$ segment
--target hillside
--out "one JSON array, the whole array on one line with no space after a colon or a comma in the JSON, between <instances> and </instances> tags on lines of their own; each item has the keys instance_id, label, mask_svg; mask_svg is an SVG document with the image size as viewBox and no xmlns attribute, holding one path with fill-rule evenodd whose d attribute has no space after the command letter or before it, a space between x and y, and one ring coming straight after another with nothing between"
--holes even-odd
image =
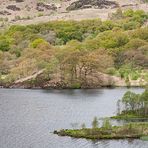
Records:
<instances>
[{"instance_id":1,"label":"hillside","mask_svg":"<svg viewBox=\"0 0 148 148\"><path fill-rule=\"evenodd\" d=\"M12 24L30 24L35 23L46 22L50 20L79 20L86 19L101 18L102 20L106 20L110 14L116 11L116 9L120 7L123 10L131 8L135 10L139 9L141 10L148 11L148 7L146 3L141 0L113 0L61 0L31 0L33 1L27 0L0 0L1 5L0 6L0 22L1 26Z\"/></svg>"},{"instance_id":2,"label":"hillside","mask_svg":"<svg viewBox=\"0 0 148 148\"><path fill-rule=\"evenodd\" d=\"M148 13L141 10L134 11L130 9L123 11L119 9L110 16L110 20L102 21L100 19L76 21L50 21L50 22L24 26L16 25L11 27L0 34L0 85L7 87L17 87L30 88L34 87L51 88L96 88L102 86L142 86L147 84L148 80L148 30L147 26L143 27L148 19Z\"/></svg>"},{"instance_id":3,"label":"hillside","mask_svg":"<svg viewBox=\"0 0 148 148\"><path fill-rule=\"evenodd\" d=\"M38 1L20 0L12 1L2 1L1 10L1 16L5 18L0 20L1 24L0 39L0 85L4 87L38 88L97 88L103 86L145 86L148 82L148 29L147 24L148 20L147 3L134 0L133 1L125 0L127 1L89 0L81 0L73 1L69 0L65 1ZM2 15L2 13L6 13L8 15Z\"/></svg>"}]
</instances>

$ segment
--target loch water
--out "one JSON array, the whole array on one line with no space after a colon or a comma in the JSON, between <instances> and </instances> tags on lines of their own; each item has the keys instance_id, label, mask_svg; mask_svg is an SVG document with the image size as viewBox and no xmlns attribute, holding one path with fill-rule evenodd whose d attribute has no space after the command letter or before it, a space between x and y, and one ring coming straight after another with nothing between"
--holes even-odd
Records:
<instances>
[{"instance_id":1,"label":"loch water","mask_svg":"<svg viewBox=\"0 0 148 148\"><path fill-rule=\"evenodd\" d=\"M0 89L0 148L148 148L148 142L140 140L99 140L95 141L83 139L78 139L67 137L60 137L53 134L53 131L68 128L79 128L82 123L85 123L87 127L91 127L91 122L95 116L99 118L109 117L116 114L116 103L118 99L120 99L127 90L131 90L137 93L141 93L145 90L141 88L116 88L112 89L106 88L97 89L63 90L46 90L38 89L34 90L22 89ZM113 124L123 124L123 122L113 122Z\"/></svg>"}]
</instances>

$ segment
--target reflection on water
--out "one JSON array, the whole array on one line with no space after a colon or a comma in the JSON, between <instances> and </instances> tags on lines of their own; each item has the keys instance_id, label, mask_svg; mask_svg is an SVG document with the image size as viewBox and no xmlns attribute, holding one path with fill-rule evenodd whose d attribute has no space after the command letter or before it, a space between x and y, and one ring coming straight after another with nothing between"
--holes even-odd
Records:
<instances>
[{"instance_id":1,"label":"reflection on water","mask_svg":"<svg viewBox=\"0 0 148 148\"><path fill-rule=\"evenodd\" d=\"M53 131L64 128L72 128L71 125L80 126L83 122L89 127L91 126L91 122L95 116L100 118L104 117L108 117L116 114L116 103L118 99L120 99L127 89L123 88L110 89L104 88L106 89L99 89L77 90L32 90L10 89L0 89L0 148L147 148L148 143L140 140L136 140L130 141L126 140L94 141L82 139L77 139L66 137L61 137L52 134ZM138 93L144 90L140 88L132 88L132 90ZM123 124L123 122L112 121L113 124Z\"/></svg>"},{"instance_id":2,"label":"reflection on water","mask_svg":"<svg viewBox=\"0 0 148 148\"><path fill-rule=\"evenodd\" d=\"M79 99L83 98L84 99L85 97L89 98L87 97L92 97L92 98L100 95L103 94L103 89L71 89L57 90L49 90L45 89L47 90L42 90L43 93L48 93L52 94L55 93L60 95L61 96L65 96L63 97L67 96L71 97L71 96L73 97L70 99L76 98L74 99Z\"/></svg>"}]
</instances>

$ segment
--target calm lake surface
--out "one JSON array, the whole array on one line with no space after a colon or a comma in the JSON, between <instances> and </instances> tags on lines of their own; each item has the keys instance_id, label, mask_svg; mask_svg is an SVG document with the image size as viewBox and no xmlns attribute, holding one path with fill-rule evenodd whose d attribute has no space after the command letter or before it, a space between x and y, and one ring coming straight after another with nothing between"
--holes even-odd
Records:
<instances>
[{"instance_id":1,"label":"calm lake surface","mask_svg":"<svg viewBox=\"0 0 148 148\"><path fill-rule=\"evenodd\" d=\"M91 127L91 122L96 115L99 118L104 117L108 117L116 114L116 104L117 100L121 98L123 94L127 91L127 88L121 88L109 89L106 88L102 89L78 90L38 90L4 89L0 89L0 148L148 148L148 143L140 140L127 141L129 140L112 140L94 141L82 139L77 139L66 137L60 137L51 133L55 130L58 130L64 128L79 128L82 123L85 123L87 127ZM130 88L130 90L138 93L143 92L143 88ZM116 124L121 124L119 123L113 123Z\"/></svg>"}]
</instances>

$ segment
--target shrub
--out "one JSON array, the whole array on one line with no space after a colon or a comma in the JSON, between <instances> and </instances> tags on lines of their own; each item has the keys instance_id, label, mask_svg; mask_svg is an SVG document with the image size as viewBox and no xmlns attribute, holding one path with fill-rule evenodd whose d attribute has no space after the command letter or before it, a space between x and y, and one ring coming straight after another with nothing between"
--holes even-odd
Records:
<instances>
[{"instance_id":1,"label":"shrub","mask_svg":"<svg viewBox=\"0 0 148 148\"><path fill-rule=\"evenodd\" d=\"M34 48L38 47L40 44L49 44L43 39L39 38L37 39L36 39L32 42L30 46Z\"/></svg>"},{"instance_id":2,"label":"shrub","mask_svg":"<svg viewBox=\"0 0 148 148\"><path fill-rule=\"evenodd\" d=\"M4 39L2 40L0 40L0 50L3 51L8 51L10 48L9 42Z\"/></svg>"}]
</instances>

